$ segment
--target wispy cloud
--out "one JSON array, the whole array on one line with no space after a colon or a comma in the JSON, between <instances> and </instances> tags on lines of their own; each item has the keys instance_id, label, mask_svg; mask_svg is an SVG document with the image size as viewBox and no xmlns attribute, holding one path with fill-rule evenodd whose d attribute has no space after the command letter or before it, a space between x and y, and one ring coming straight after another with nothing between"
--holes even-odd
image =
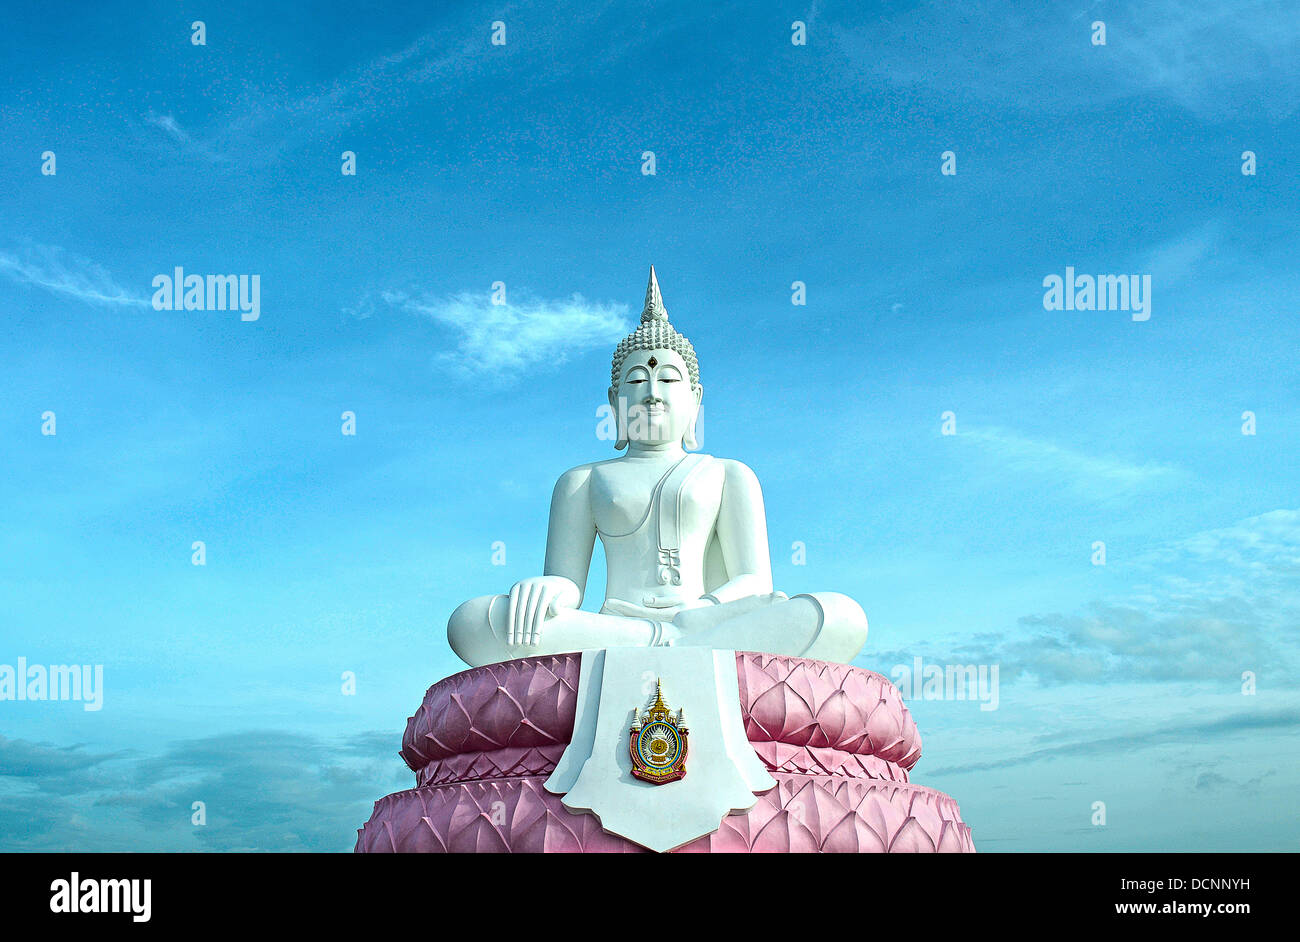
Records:
<instances>
[{"instance_id":1,"label":"wispy cloud","mask_svg":"<svg viewBox=\"0 0 1300 942\"><path fill-rule=\"evenodd\" d=\"M379 795L411 784L410 774L395 755L393 733L364 733L329 742L300 732L247 731L173 743L160 754L148 756L90 752L84 749L0 737L0 849L16 851L208 850L347 851ZM201 827L190 824L194 801L206 804L207 823Z\"/></svg>"},{"instance_id":2,"label":"wispy cloud","mask_svg":"<svg viewBox=\"0 0 1300 942\"><path fill-rule=\"evenodd\" d=\"M390 291L382 294L384 301L405 311L426 317L454 332L458 338L456 353L443 354L443 359L471 373L510 373L539 364L564 362L570 355L595 347L612 347L632 329L626 304L590 302L577 293L565 301L527 297L495 305L488 293L462 292L446 299L412 298L403 293Z\"/></svg>"},{"instance_id":3,"label":"wispy cloud","mask_svg":"<svg viewBox=\"0 0 1300 942\"><path fill-rule=\"evenodd\" d=\"M1217 222L1211 221L1177 237L1155 246L1137 268L1139 272L1151 275L1154 283L1163 287L1180 282L1197 273L1199 269L1210 257L1220 239L1221 226Z\"/></svg>"},{"instance_id":4,"label":"wispy cloud","mask_svg":"<svg viewBox=\"0 0 1300 942\"><path fill-rule=\"evenodd\" d=\"M1021 617L1017 636L1002 643L990 656L1003 665L1003 674L1009 679L1026 672L1045 684L1235 679L1245 670L1258 672L1285 667L1291 660L1278 642L1273 619L1251 600L1189 600L1182 605L1163 598L1150 608L1114 602L1093 602L1082 615L1044 614Z\"/></svg>"},{"instance_id":5,"label":"wispy cloud","mask_svg":"<svg viewBox=\"0 0 1300 942\"><path fill-rule=\"evenodd\" d=\"M1151 578L1159 580L1168 587L1170 597L1179 602L1206 599L1220 600L1247 597L1269 600L1271 610L1300 609L1300 509L1279 509L1224 527L1211 529L1160 546L1134 560L1134 564Z\"/></svg>"},{"instance_id":6,"label":"wispy cloud","mask_svg":"<svg viewBox=\"0 0 1300 942\"><path fill-rule=\"evenodd\" d=\"M645 50L668 32L698 33L715 13L710 7L651 20L634 30L625 30L617 9L594 9L589 5L524 4L511 6L510 24L527 22L526 39L492 47L487 19L451 11L440 27L388 52L345 69L332 80L248 96L231 112L201 133L189 133L171 116L150 115L144 120L168 134L177 144L211 160L274 161L285 151L339 134L360 121L377 121L412 106L465 97L475 82L517 72L532 91L564 81L569 75L589 73L603 63L642 60ZM528 50L547 50L544 69Z\"/></svg>"},{"instance_id":7,"label":"wispy cloud","mask_svg":"<svg viewBox=\"0 0 1300 942\"><path fill-rule=\"evenodd\" d=\"M0 250L0 274L19 284L30 285L75 298L87 303L105 306L149 306L150 302L145 296L132 294L117 284L108 271L97 263L65 251L61 247L33 244L25 245L16 250Z\"/></svg>"},{"instance_id":8,"label":"wispy cloud","mask_svg":"<svg viewBox=\"0 0 1300 942\"><path fill-rule=\"evenodd\" d=\"M9 739L0 734L0 776L31 779L36 781L89 769L95 766L121 757L123 753L87 753L83 745L57 746L18 739Z\"/></svg>"},{"instance_id":9,"label":"wispy cloud","mask_svg":"<svg viewBox=\"0 0 1300 942\"><path fill-rule=\"evenodd\" d=\"M1251 570L1256 575L1281 565L1293 574L1300 573L1300 509L1279 509L1242 520L1229 526L1207 530L1166 544L1151 554L1152 561L1163 563L1174 559L1190 557L1200 562Z\"/></svg>"},{"instance_id":10,"label":"wispy cloud","mask_svg":"<svg viewBox=\"0 0 1300 942\"><path fill-rule=\"evenodd\" d=\"M179 143L189 143L191 139L189 134L181 128L172 115L159 115L150 111L146 116L145 121L152 126L159 128Z\"/></svg>"},{"instance_id":11,"label":"wispy cloud","mask_svg":"<svg viewBox=\"0 0 1300 942\"><path fill-rule=\"evenodd\" d=\"M1173 723L1155 729L1141 730L1126 729L1123 733L1114 736L1075 741L1036 749L1020 755L984 760L968 764L933 769L928 773L934 776L1008 768L1048 759L1100 755L1112 756L1165 743L1200 743L1225 737L1235 740L1248 733L1294 730L1300 729L1300 712L1292 709L1265 713L1240 713L1209 721Z\"/></svg>"},{"instance_id":12,"label":"wispy cloud","mask_svg":"<svg viewBox=\"0 0 1300 942\"><path fill-rule=\"evenodd\" d=\"M1211 768L1202 770L1197 773L1194 784L1194 788L1199 791L1219 791L1224 790L1257 791L1267 779L1275 777L1279 774L1276 769L1268 769L1258 775L1242 780L1223 775Z\"/></svg>"},{"instance_id":13,"label":"wispy cloud","mask_svg":"<svg viewBox=\"0 0 1300 942\"><path fill-rule=\"evenodd\" d=\"M196 154L213 163L219 163L228 159L222 154L217 152L206 142L196 140L193 135L182 126L172 114L161 115L151 111L144 117L145 123L160 130L183 150Z\"/></svg>"},{"instance_id":14,"label":"wispy cloud","mask_svg":"<svg viewBox=\"0 0 1300 942\"><path fill-rule=\"evenodd\" d=\"M362 117L406 107L415 95L435 83L466 80L491 60L484 52L486 40L482 34L449 47L445 37L431 34L422 36L397 51L379 57L350 70L325 85L262 97L234 116L204 144L221 154L235 147L243 151L251 137L262 142L261 152L266 158L310 140L335 134Z\"/></svg>"},{"instance_id":15,"label":"wispy cloud","mask_svg":"<svg viewBox=\"0 0 1300 942\"><path fill-rule=\"evenodd\" d=\"M956 433L959 440L973 443L993 455L1006 470L1053 475L1080 491L1113 493L1117 490L1132 490L1177 479L1184 473L1175 467L1151 461L1135 463L1118 457L1092 454L1021 434L1004 428L967 426Z\"/></svg>"},{"instance_id":16,"label":"wispy cloud","mask_svg":"<svg viewBox=\"0 0 1300 942\"><path fill-rule=\"evenodd\" d=\"M1117 41L1107 48L1116 54L1109 76L1118 84L1129 83L1137 91L1162 95L1195 113L1216 117L1230 115L1244 105L1276 114L1294 113L1300 84L1296 63L1300 55L1300 23L1291 4L1277 0L1257 0L1229 8L1187 0L1166 0L1139 8L1115 21Z\"/></svg>"},{"instance_id":17,"label":"wispy cloud","mask_svg":"<svg viewBox=\"0 0 1300 942\"><path fill-rule=\"evenodd\" d=\"M1154 0L1140 4L1108 4L1071 16L1052 9L1031 9L1007 0L987 0L969 4L927 3L899 15L887 14L865 22L859 16L832 29L833 38L850 65L874 81L925 89L950 97L997 103L1014 110L1094 111L1122 99L1142 96L1168 100L1201 118L1220 119L1250 108L1278 115L1292 114L1300 101L1300 20L1283 0L1264 0L1232 6L1197 3L1192 0ZM1106 46L1093 46L1091 24L1098 19L1106 24ZM923 42L925 54L917 56L917 41Z\"/></svg>"},{"instance_id":18,"label":"wispy cloud","mask_svg":"<svg viewBox=\"0 0 1300 942\"><path fill-rule=\"evenodd\" d=\"M1279 510L1168 543L1129 564L1138 577L1149 581L1132 587L1130 596L1114 595L1095 601L1075 613L1037 613L1021 617L1012 631L979 635L926 658L954 663L998 664L1003 682L1029 675L1042 686L1199 681L1236 684L1244 671L1252 671L1272 688L1294 688L1299 639L1293 630L1300 621L1300 510ZM910 652L883 652L884 660L908 664Z\"/></svg>"},{"instance_id":19,"label":"wispy cloud","mask_svg":"<svg viewBox=\"0 0 1300 942\"><path fill-rule=\"evenodd\" d=\"M174 115L149 111L143 118L144 123L163 132L181 150L217 164L233 159L273 162L284 151L340 132L358 119L396 110L406 105L420 91L426 99L431 85L442 95L452 77L464 81L491 58L484 53L485 34L449 47L444 36L428 34L389 54L385 54L346 71L328 83L252 96L232 112L196 132L184 128Z\"/></svg>"}]
</instances>

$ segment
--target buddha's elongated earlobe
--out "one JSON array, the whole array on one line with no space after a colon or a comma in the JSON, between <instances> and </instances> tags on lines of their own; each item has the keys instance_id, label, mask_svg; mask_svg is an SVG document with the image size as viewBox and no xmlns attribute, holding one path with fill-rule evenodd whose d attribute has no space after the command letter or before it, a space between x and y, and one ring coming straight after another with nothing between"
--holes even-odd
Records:
<instances>
[{"instance_id":1,"label":"buddha's elongated earlobe","mask_svg":"<svg viewBox=\"0 0 1300 942\"><path fill-rule=\"evenodd\" d=\"M697 425L699 418L699 412L702 402L703 390L702 386L698 385L695 387L696 399L696 408L695 413L687 429L682 442L683 448L689 450L698 448L699 444L697 432Z\"/></svg>"},{"instance_id":2,"label":"buddha's elongated earlobe","mask_svg":"<svg viewBox=\"0 0 1300 942\"><path fill-rule=\"evenodd\" d=\"M616 426L616 435L615 450L620 451L628 447L629 442L624 433L626 429L626 423L625 418L619 407L619 401L616 397L617 393L615 387L611 386L608 392L608 397Z\"/></svg>"}]
</instances>

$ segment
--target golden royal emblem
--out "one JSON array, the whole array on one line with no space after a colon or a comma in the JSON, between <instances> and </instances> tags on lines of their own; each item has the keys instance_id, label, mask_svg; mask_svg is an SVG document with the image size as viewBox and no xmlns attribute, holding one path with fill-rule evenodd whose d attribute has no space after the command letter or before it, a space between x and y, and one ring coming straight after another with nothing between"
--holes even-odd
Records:
<instances>
[{"instance_id":1,"label":"golden royal emblem","mask_svg":"<svg viewBox=\"0 0 1300 942\"><path fill-rule=\"evenodd\" d=\"M684 777L688 730L683 721L683 711L679 709L675 718L662 697L662 680L656 683L655 699L652 705L634 719L630 732L630 749L633 765L631 770L634 777L652 784L665 784Z\"/></svg>"}]
</instances>

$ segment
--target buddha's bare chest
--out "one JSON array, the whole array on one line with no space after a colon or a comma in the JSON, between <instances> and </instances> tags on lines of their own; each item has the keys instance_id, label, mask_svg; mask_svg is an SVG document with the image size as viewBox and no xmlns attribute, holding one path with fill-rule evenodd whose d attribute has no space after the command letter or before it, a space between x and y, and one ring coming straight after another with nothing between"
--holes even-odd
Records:
<instances>
[{"instance_id":1,"label":"buddha's bare chest","mask_svg":"<svg viewBox=\"0 0 1300 942\"><path fill-rule=\"evenodd\" d=\"M662 517L665 513L672 516L681 545L703 541L711 532L717 519L722 497L724 472L717 460L707 463L678 482L673 475L665 476L672 466L618 461L593 470L590 493L595 524L604 539L642 535L649 544L656 545Z\"/></svg>"}]
</instances>

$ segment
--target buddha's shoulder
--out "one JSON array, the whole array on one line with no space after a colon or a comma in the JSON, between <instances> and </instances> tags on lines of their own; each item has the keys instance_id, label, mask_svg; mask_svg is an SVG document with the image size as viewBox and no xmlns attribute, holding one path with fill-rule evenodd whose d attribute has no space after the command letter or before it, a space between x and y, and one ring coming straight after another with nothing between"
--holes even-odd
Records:
<instances>
[{"instance_id":1,"label":"buddha's shoulder","mask_svg":"<svg viewBox=\"0 0 1300 942\"><path fill-rule=\"evenodd\" d=\"M721 466L725 473L728 481L751 483L757 484L757 477L750 467L737 459L727 458L716 458L715 461Z\"/></svg>"},{"instance_id":2,"label":"buddha's shoulder","mask_svg":"<svg viewBox=\"0 0 1300 942\"><path fill-rule=\"evenodd\" d=\"M617 467L621 458L613 458L589 463L571 468L560 475L556 485L556 492L573 492L586 486L594 476L599 476L603 469ZM728 480L758 483L753 471L744 463L736 459L718 457L702 453L692 453L708 460L707 465L724 474Z\"/></svg>"},{"instance_id":3,"label":"buddha's shoulder","mask_svg":"<svg viewBox=\"0 0 1300 942\"><path fill-rule=\"evenodd\" d=\"M593 462L571 468L560 475L555 486L556 493L569 492L582 488L588 483L594 469L607 462Z\"/></svg>"},{"instance_id":4,"label":"buddha's shoulder","mask_svg":"<svg viewBox=\"0 0 1300 942\"><path fill-rule=\"evenodd\" d=\"M571 468L560 475L555 486L555 495L570 495L585 491L594 477L598 477L602 469L614 465L619 459L611 459L587 463Z\"/></svg>"},{"instance_id":5,"label":"buddha's shoulder","mask_svg":"<svg viewBox=\"0 0 1300 942\"><path fill-rule=\"evenodd\" d=\"M754 473L747 465L737 459L714 456L699 452L694 454L707 460L704 465L711 469L715 475L724 476L729 481L743 481L756 480Z\"/></svg>"}]
</instances>

